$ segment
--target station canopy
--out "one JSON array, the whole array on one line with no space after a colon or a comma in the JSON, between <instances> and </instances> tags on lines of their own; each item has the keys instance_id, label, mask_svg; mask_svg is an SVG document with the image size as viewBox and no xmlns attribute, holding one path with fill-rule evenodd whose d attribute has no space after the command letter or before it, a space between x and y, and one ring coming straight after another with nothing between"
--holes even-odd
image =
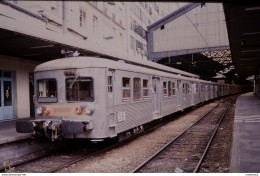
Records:
<instances>
[{"instance_id":1,"label":"station canopy","mask_svg":"<svg viewBox=\"0 0 260 176\"><path fill-rule=\"evenodd\" d=\"M223 75L224 72L228 72L234 69L232 65L231 54L229 48L229 42L225 16L222 3L188 3L174 12L153 24L148 27L148 54L149 60L160 63L187 71L202 75L208 75L211 77L218 77L218 75ZM223 56L223 59L219 58Z\"/></svg>"}]
</instances>

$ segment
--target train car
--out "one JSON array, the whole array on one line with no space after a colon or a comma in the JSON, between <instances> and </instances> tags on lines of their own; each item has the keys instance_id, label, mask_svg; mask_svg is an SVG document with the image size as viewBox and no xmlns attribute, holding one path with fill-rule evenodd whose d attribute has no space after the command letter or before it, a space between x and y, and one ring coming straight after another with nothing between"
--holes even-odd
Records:
<instances>
[{"instance_id":1,"label":"train car","mask_svg":"<svg viewBox=\"0 0 260 176\"><path fill-rule=\"evenodd\" d=\"M208 81L199 80L197 75L195 75L149 62L132 62L118 61L95 57L73 57L54 60L42 64L36 67L34 74L36 116L35 120L27 121L17 121L16 126L17 132L26 133L32 133L37 136L43 135L52 140L56 140L66 138L81 138L90 139L93 141L101 141L107 138L113 138L117 137L122 139L131 134L144 130L144 125L149 123L155 120L213 98L216 93L212 88L217 85Z\"/></svg>"}]
</instances>

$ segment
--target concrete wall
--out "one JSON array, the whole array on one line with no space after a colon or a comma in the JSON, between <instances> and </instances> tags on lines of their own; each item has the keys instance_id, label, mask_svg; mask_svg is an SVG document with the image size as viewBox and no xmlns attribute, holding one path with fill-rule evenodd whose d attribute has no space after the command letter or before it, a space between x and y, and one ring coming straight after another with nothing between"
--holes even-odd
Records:
<instances>
[{"instance_id":1,"label":"concrete wall","mask_svg":"<svg viewBox=\"0 0 260 176\"><path fill-rule=\"evenodd\" d=\"M14 118L28 118L30 115L30 111L29 90L29 73L34 71L34 68L40 63L38 62L27 60L16 58L4 56L0 55L0 70L8 71L12 71L14 74L13 73L14 79L14 89L13 87L14 96L13 94L14 100Z\"/></svg>"},{"instance_id":2,"label":"concrete wall","mask_svg":"<svg viewBox=\"0 0 260 176\"><path fill-rule=\"evenodd\" d=\"M109 2L95 1L65 1L66 3L65 11L67 32L63 34L63 14L62 16L63 6L62 1L11 1L9 2L37 15L45 17L48 21L47 22L36 19L22 12L20 12L8 6L0 5L0 10L3 15L0 18L0 27L9 30L14 31L46 40L77 47L91 51L99 54L103 54L115 57L127 59L147 59L147 41L145 37L141 37L137 34L139 29L131 29L131 19L135 20L137 24L147 31L147 26L151 24L180 7L176 3L144 2L115 2L113 6ZM141 44L145 48L143 52L137 52L137 47ZM82 10L85 14L81 24L80 22ZM134 39L134 47L131 48L131 38ZM104 7L107 9L105 13Z\"/></svg>"}]
</instances>

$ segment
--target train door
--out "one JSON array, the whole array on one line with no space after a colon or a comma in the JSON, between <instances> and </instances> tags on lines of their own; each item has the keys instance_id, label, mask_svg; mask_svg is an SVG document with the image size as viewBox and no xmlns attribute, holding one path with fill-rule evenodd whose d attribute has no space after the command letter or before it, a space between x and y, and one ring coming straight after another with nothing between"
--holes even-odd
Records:
<instances>
[{"instance_id":1,"label":"train door","mask_svg":"<svg viewBox=\"0 0 260 176\"><path fill-rule=\"evenodd\" d=\"M107 96L108 94L107 104L109 107L113 107L114 105L114 93L113 86L115 78L114 79L115 74L114 76L115 71L113 70L109 70L107 76L107 93L108 91Z\"/></svg>"},{"instance_id":2,"label":"train door","mask_svg":"<svg viewBox=\"0 0 260 176\"><path fill-rule=\"evenodd\" d=\"M190 85L191 87L191 92L190 90L191 96L191 104L193 107L194 103L195 89L195 83L193 82L192 81Z\"/></svg>"},{"instance_id":3,"label":"train door","mask_svg":"<svg viewBox=\"0 0 260 176\"><path fill-rule=\"evenodd\" d=\"M115 82L115 70L113 70L109 69L107 73L106 82L107 82L106 86L107 98L107 111L108 119L109 129L109 133L110 137L115 137L116 135L116 127L117 119L115 111L115 105L114 107L115 101L115 86L113 85L117 84Z\"/></svg>"},{"instance_id":4,"label":"train door","mask_svg":"<svg viewBox=\"0 0 260 176\"><path fill-rule=\"evenodd\" d=\"M13 115L13 77L13 73L11 72L4 71L0 71L0 121L5 120L9 120L14 118Z\"/></svg>"},{"instance_id":5,"label":"train door","mask_svg":"<svg viewBox=\"0 0 260 176\"><path fill-rule=\"evenodd\" d=\"M206 88L205 91L205 100L208 100L209 98L208 99L209 95L209 87L210 89L209 85L206 85L205 88Z\"/></svg>"},{"instance_id":6,"label":"train door","mask_svg":"<svg viewBox=\"0 0 260 176\"><path fill-rule=\"evenodd\" d=\"M30 117L35 117L35 108L33 99L34 93L34 77L33 73L29 73L29 93L30 99L29 97L30 103Z\"/></svg>"},{"instance_id":7,"label":"train door","mask_svg":"<svg viewBox=\"0 0 260 176\"><path fill-rule=\"evenodd\" d=\"M177 100L178 110L182 109L181 105L182 103L182 84L181 80L177 80Z\"/></svg>"},{"instance_id":8,"label":"train door","mask_svg":"<svg viewBox=\"0 0 260 176\"><path fill-rule=\"evenodd\" d=\"M160 116L160 78L158 77L154 77L152 78L153 94L153 118L161 117Z\"/></svg>"}]
</instances>

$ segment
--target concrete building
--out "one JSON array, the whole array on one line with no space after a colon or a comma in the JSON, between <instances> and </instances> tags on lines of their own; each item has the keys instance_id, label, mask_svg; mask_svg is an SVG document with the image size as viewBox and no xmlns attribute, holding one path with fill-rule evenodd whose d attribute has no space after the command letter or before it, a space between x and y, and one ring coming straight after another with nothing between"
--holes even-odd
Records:
<instances>
[{"instance_id":1,"label":"concrete building","mask_svg":"<svg viewBox=\"0 0 260 176\"><path fill-rule=\"evenodd\" d=\"M173 3L141 2L112 2L90 1L19 1L16 0L10 1L0 0L0 48L1 46L0 56L0 121L29 117L34 115L33 96L33 70L40 63L57 58L62 57L61 49L78 50L81 55L100 55L109 57L129 59L147 59L147 27L156 21L184 5L186 3Z\"/></svg>"}]
</instances>

